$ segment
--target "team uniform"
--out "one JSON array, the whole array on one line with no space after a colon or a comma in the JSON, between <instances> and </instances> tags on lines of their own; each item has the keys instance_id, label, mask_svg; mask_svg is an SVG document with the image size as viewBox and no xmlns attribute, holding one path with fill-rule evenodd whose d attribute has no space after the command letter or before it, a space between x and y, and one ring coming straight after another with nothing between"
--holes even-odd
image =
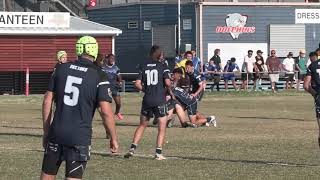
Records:
<instances>
[{"instance_id":1,"label":"team uniform","mask_svg":"<svg viewBox=\"0 0 320 180\"><path fill-rule=\"evenodd\" d=\"M165 79L170 79L169 74L169 69L164 65L160 62L153 61L149 61L149 62L142 65L141 68L140 72L137 79L142 81L143 85L143 90L144 94L141 111L141 115L142 115L148 118L151 118L156 117L154 118L164 117L167 115L167 111L165 95L166 93L165 85L164 83Z\"/></svg>"},{"instance_id":2,"label":"team uniform","mask_svg":"<svg viewBox=\"0 0 320 180\"><path fill-rule=\"evenodd\" d=\"M319 61L315 61L310 64L307 70L307 76L311 76L311 85L313 89L317 92L317 96L315 98L315 104L316 114L317 118L320 118L320 77L318 71L320 71L320 63Z\"/></svg>"},{"instance_id":3,"label":"team uniform","mask_svg":"<svg viewBox=\"0 0 320 180\"><path fill-rule=\"evenodd\" d=\"M198 90L200 86L199 84L206 79L205 78L203 75L202 75L196 70L193 71L195 72L188 74L188 75L190 79L191 89L190 93L192 94L196 92ZM197 95L196 99L200 101L204 93L204 90L203 90Z\"/></svg>"},{"instance_id":4,"label":"team uniform","mask_svg":"<svg viewBox=\"0 0 320 180\"><path fill-rule=\"evenodd\" d=\"M196 115L197 109L197 98L193 97L187 92L183 89L179 87L176 87L173 89L173 93L178 102L184 106L187 110L189 116ZM172 101L174 102L172 103L178 103L176 102Z\"/></svg>"},{"instance_id":5,"label":"team uniform","mask_svg":"<svg viewBox=\"0 0 320 180\"><path fill-rule=\"evenodd\" d=\"M66 161L66 170L65 177L81 178L83 174L87 162L90 158L90 150L92 131L92 120L98 103L102 101L111 102L111 98L107 93L110 89L110 85L105 74L89 60L85 59L79 59L78 61L71 63L60 64L55 71L52 76L49 83L48 91L53 92L55 97L56 109L54 114L54 118L49 128L49 132L47 138L48 142L45 150L42 168L43 172L50 175L56 175L60 166L62 161Z\"/></svg>"},{"instance_id":6,"label":"team uniform","mask_svg":"<svg viewBox=\"0 0 320 180\"><path fill-rule=\"evenodd\" d=\"M107 75L109 81L111 85L111 90L112 96L120 96L120 87L117 82L117 79L120 74L120 68L119 70L118 66L114 65L110 66L107 65L102 67L102 71L104 71Z\"/></svg>"}]
</instances>

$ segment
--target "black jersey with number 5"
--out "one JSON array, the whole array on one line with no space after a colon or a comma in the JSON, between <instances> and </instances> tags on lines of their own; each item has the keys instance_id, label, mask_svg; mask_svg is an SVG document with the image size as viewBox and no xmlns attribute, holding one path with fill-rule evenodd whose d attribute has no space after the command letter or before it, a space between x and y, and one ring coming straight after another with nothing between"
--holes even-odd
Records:
<instances>
[{"instance_id":1,"label":"black jersey with number 5","mask_svg":"<svg viewBox=\"0 0 320 180\"><path fill-rule=\"evenodd\" d=\"M143 102L144 107L154 107L159 106L165 104L165 95L166 91L165 86L165 82L164 84L165 79L169 79L169 69L165 65L160 62L154 61L148 61L148 62L142 65L137 79L142 81L143 85L143 89L144 93Z\"/></svg>"},{"instance_id":2,"label":"black jersey with number 5","mask_svg":"<svg viewBox=\"0 0 320 180\"><path fill-rule=\"evenodd\" d=\"M100 101L104 101L111 102L111 98L108 92L110 91L110 85L105 74L90 61L86 59L79 59L78 61L71 63L61 64L57 67L50 80L48 91L53 91L56 104L56 109L54 114L54 118L49 130L48 140L51 142L68 146L83 145L91 145L92 125L92 120L97 106Z\"/></svg>"},{"instance_id":3,"label":"black jersey with number 5","mask_svg":"<svg viewBox=\"0 0 320 180\"><path fill-rule=\"evenodd\" d=\"M312 87L316 92L320 93L320 61L314 61L316 62L312 62L309 66L307 70L307 76L311 76L312 78L311 83Z\"/></svg>"}]
</instances>

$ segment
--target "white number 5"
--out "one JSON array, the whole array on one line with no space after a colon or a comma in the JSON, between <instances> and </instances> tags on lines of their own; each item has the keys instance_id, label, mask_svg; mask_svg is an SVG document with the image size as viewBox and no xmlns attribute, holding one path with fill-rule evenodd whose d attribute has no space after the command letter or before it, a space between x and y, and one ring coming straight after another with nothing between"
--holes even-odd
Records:
<instances>
[{"instance_id":1,"label":"white number 5","mask_svg":"<svg viewBox=\"0 0 320 180\"><path fill-rule=\"evenodd\" d=\"M69 94L72 93L72 97L71 99L70 95L64 95L64 104L68 105L69 106L76 106L78 103L79 94L79 90L78 87L72 85L75 84L81 84L82 82L82 78L80 78L72 76L68 76L67 79L64 92Z\"/></svg>"}]
</instances>

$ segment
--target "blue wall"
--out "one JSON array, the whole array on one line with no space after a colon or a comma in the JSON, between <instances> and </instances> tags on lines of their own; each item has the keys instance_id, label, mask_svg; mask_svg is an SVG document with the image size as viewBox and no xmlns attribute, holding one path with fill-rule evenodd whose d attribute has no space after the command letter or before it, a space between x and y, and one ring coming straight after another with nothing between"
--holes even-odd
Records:
<instances>
[{"instance_id":1,"label":"blue wall","mask_svg":"<svg viewBox=\"0 0 320 180\"><path fill-rule=\"evenodd\" d=\"M123 33L117 37L115 43L117 48L115 48L119 66L120 66L122 72L137 72L135 67L147 59L149 50L152 44L152 31L147 31L143 30L143 21L152 21L152 26L163 25L177 25L177 5L171 4L161 4L153 5L139 4L137 5L124 6L105 8L92 10L88 12L89 20L121 29ZM181 43L183 48L186 43L192 44L194 49L196 44L195 39L196 35L195 22L195 7L193 3L188 5L183 5L181 9L181 18L191 18L194 28L191 30L181 30L181 36L182 40ZM139 21L139 29L128 29L127 26L128 21Z\"/></svg>"}]
</instances>

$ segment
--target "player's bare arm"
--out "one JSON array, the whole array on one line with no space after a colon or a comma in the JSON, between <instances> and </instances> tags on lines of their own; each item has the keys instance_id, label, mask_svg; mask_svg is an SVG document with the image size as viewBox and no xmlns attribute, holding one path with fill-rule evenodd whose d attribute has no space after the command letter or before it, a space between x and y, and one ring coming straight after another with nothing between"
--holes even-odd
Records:
<instances>
[{"instance_id":1,"label":"player's bare arm","mask_svg":"<svg viewBox=\"0 0 320 180\"><path fill-rule=\"evenodd\" d=\"M49 91L47 91L44 96L43 104L42 105L42 110L43 128L43 145L44 149L47 143L47 137L50 125L52 113L52 108L53 96L53 92Z\"/></svg>"},{"instance_id":2,"label":"player's bare arm","mask_svg":"<svg viewBox=\"0 0 320 180\"><path fill-rule=\"evenodd\" d=\"M105 129L109 131L111 137L110 142L110 144L111 152L114 153L118 152L119 145L118 144L116 131L112 108L109 102L101 101L100 103L99 101L100 111L102 112L100 112Z\"/></svg>"},{"instance_id":3,"label":"player's bare arm","mask_svg":"<svg viewBox=\"0 0 320 180\"><path fill-rule=\"evenodd\" d=\"M204 89L205 84L202 80L199 84L199 87L195 93L191 94L194 98L195 97L200 94L203 89Z\"/></svg>"},{"instance_id":4,"label":"player's bare arm","mask_svg":"<svg viewBox=\"0 0 320 180\"><path fill-rule=\"evenodd\" d=\"M136 80L135 83L135 88L139 91L143 91L143 88L141 80Z\"/></svg>"},{"instance_id":5,"label":"player's bare arm","mask_svg":"<svg viewBox=\"0 0 320 180\"><path fill-rule=\"evenodd\" d=\"M316 97L317 94L315 90L312 88L311 83L311 78L313 77L309 76L306 76L304 80L304 89L308 92L314 97Z\"/></svg>"}]
</instances>

